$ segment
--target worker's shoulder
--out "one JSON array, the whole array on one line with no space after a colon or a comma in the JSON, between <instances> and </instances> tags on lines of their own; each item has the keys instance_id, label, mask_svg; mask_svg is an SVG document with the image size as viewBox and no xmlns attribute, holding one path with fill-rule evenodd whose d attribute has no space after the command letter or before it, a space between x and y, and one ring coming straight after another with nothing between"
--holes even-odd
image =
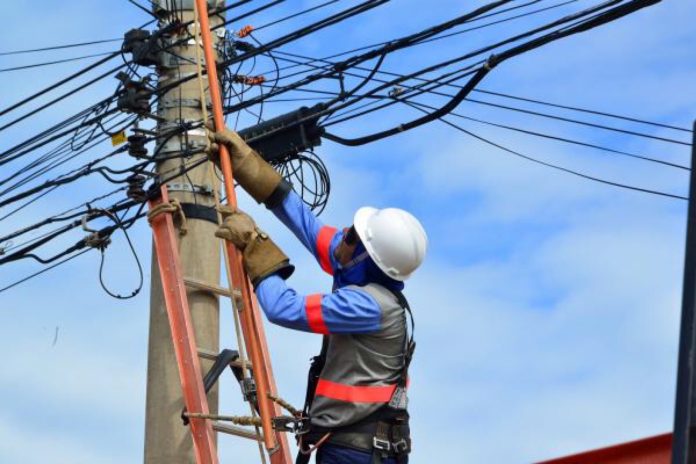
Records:
<instances>
[{"instance_id":1,"label":"worker's shoulder","mask_svg":"<svg viewBox=\"0 0 696 464\"><path fill-rule=\"evenodd\" d=\"M353 285L349 285L342 288L365 292L371 296L378 304L381 308L402 308L397 297L392 291L381 285L376 283L369 283L363 286Z\"/></svg>"}]
</instances>

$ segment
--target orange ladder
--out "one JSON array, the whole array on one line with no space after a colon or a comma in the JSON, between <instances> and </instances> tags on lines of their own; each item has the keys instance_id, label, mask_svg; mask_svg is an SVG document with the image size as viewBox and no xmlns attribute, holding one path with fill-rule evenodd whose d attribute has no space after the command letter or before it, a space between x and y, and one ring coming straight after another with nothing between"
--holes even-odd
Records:
<instances>
[{"instance_id":1,"label":"orange ladder","mask_svg":"<svg viewBox=\"0 0 696 464\"><path fill-rule=\"evenodd\" d=\"M185 406L188 413L197 464L213 464L218 462L213 425L210 416L197 349L178 252L174 224L171 214L157 214L150 219L158 263L183 394ZM273 428L273 418L280 415L280 408L271 399L276 390L265 336L257 302L250 283L243 266L241 255L233 244L226 242L227 269L231 271L232 287L228 294L233 297L235 309L240 313L243 338L251 363L253 376L257 391L257 404L261 421L263 443L272 464L292 464L287 437ZM218 130L225 126L221 95L211 37L206 0L196 0L210 91L215 126ZM236 200L231 161L226 147L221 145L219 154L228 204L236 207ZM149 202L150 210L169 203L166 186L161 187L161 197Z\"/></svg>"}]
</instances>

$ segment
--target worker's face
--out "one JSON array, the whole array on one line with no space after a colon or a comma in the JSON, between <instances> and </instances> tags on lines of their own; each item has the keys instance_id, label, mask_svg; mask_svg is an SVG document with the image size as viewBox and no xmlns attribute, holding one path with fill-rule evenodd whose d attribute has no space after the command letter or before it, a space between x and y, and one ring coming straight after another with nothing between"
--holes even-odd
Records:
<instances>
[{"instance_id":1,"label":"worker's face","mask_svg":"<svg viewBox=\"0 0 696 464\"><path fill-rule=\"evenodd\" d=\"M360 241L354 228L352 227L344 229L344 234L343 239L335 251L335 257L342 266L346 266L352 259L356 248Z\"/></svg>"}]
</instances>

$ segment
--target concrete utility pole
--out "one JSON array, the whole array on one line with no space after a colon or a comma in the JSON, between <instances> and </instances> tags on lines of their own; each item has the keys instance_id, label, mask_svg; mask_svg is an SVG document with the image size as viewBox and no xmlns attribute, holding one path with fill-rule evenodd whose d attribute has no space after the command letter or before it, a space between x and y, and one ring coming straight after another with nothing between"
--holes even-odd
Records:
<instances>
[{"instance_id":1,"label":"concrete utility pole","mask_svg":"<svg viewBox=\"0 0 696 464\"><path fill-rule=\"evenodd\" d=\"M181 414L183 407L182 393L168 320L163 298L159 272L153 251L151 290L144 463L149 464L188 464L194 461L193 447L189 429L182 424ZM206 163L168 182L169 197L180 201L186 216L185 233L180 235L179 250L184 277L217 286L220 279L220 243L214 236L217 220L212 192L218 188L219 181ZM158 101L158 115L167 121L158 123L158 133L163 135L187 122L196 122L202 119L200 88L198 79L192 79L164 94ZM215 295L205 291L188 290L188 299L199 350L214 353L219 352L219 303ZM207 143L205 132L200 128L184 134L158 140L158 156L172 158L158 163L158 172L164 177L170 177L185 163L191 163L207 155L202 152L186 158L175 157L183 152L195 151ZM159 87L179 79L197 73L197 57L195 40L191 39L161 53L159 70ZM173 20L175 16L183 22L194 21L194 0L154 0L153 7L175 13L166 17L166 21ZM217 413L218 406L217 388L208 395L211 414ZM207 0L210 8L224 6L225 0ZM210 368L212 361L201 358L201 367L204 374ZM221 24L223 18L219 16L212 16L211 27ZM181 40L184 36L173 35L172 41ZM204 75L204 88L209 87ZM188 30L193 36L193 24Z\"/></svg>"}]
</instances>

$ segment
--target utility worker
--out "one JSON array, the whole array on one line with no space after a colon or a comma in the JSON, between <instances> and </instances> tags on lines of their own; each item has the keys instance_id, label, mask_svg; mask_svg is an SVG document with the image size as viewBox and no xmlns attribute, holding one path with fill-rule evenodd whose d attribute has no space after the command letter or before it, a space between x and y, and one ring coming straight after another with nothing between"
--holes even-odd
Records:
<instances>
[{"instance_id":1,"label":"utility worker","mask_svg":"<svg viewBox=\"0 0 696 464\"><path fill-rule=\"evenodd\" d=\"M251 217L238 210L224 209L224 221L215 235L232 242L242 252L244 264L262 308L270 322L292 329L324 334L321 354L312 359L304 412L309 418L309 428L299 435L300 452L297 463L308 463L312 450L317 449L317 464L341 464L406 463L411 448L406 397L407 369L416 344L408 334L406 312L411 312L401 291L405 281L423 261L427 245L427 236L419 221L406 211L393 208L381 209L362 207L355 213L352 226L340 230L324 225L292 190L290 185L235 132L226 130L211 134L211 153L217 153L217 144L225 144L230 152L236 181L259 203L264 203L316 258L323 270L333 276L332 293L301 295L287 285L285 280L294 270L287 257L264 232L259 230Z\"/></svg>"}]
</instances>

